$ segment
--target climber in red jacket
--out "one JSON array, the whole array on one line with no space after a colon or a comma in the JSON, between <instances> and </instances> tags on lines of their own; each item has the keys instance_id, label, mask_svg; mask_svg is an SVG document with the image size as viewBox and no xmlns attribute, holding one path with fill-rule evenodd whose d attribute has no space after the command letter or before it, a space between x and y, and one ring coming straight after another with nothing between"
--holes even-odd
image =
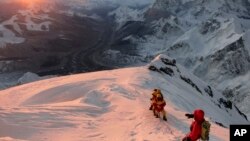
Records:
<instances>
[{"instance_id":1,"label":"climber in red jacket","mask_svg":"<svg viewBox=\"0 0 250 141\"><path fill-rule=\"evenodd\" d=\"M204 111L200 109L196 109L193 114L185 114L185 116L187 116L189 118L194 118L194 120L190 127L190 133L185 136L187 137L184 137L182 141L196 141L201 137L202 125L203 121L205 120L204 117Z\"/></svg>"}]
</instances>

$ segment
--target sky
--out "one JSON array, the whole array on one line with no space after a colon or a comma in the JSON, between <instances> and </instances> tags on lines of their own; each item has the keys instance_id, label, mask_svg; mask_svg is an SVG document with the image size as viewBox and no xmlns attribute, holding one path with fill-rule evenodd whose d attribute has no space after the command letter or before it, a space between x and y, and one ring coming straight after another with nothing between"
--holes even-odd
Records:
<instances>
[{"instance_id":1,"label":"sky","mask_svg":"<svg viewBox=\"0 0 250 141\"><path fill-rule=\"evenodd\" d=\"M154 2L156 0L64 0L64 1L79 2L83 3L85 2L89 3L94 2L103 3L108 2L112 2L118 4L128 5L132 5L139 4L139 5L150 4Z\"/></svg>"}]
</instances>

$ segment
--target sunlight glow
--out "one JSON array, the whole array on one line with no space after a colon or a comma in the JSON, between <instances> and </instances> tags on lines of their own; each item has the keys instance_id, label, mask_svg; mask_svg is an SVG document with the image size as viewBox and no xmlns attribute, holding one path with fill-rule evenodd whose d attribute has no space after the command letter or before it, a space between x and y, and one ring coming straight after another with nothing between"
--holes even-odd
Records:
<instances>
[{"instance_id":1,"label":"sunlight glow","mask_svg":"<svg viewBox=\"0 0 250 141\"><path fill-rule=\"evenodd\" d=\"M26 6L32 6L41 4L44 0L16 0Z\"/></svg>"},{"instance_id":2,"label":"sunlight glow","mask_svg":"<svg viewBox=\"0 0 250 141\"><path fill-rule=\"evenodd\" d=\"M12 0L12 2L14 2L18 3L23 6L28 7L32 7L36 5L39 5L46 1L47 0Z\"/></svg>"}]
</instances>

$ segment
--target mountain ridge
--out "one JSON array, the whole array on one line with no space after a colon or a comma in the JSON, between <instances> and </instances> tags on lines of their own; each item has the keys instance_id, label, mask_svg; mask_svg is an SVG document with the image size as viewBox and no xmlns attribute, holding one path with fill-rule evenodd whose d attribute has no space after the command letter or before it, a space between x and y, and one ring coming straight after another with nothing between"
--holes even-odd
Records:
<instances>
[{"instance_id":1,"label":"mountain ridge","mask_svg":"<svg viewBox=\"0 0 250 141\"><path fill-rule=\"evenodd\" d=\"M249 38L249 22L249 9L250 5L249 1L245 0L236 1L232 0L224 1L226 0L198 0L194 1L190 0L179 0L175 1L169 0L156 0L154 4L145 12L139 15L145 14L143 15L144 21L127 21L125 30L129 30L131 26L131 30L139 25L135 23L140 23L140 32L127 35L125 33L121 40L136 46L137 55L131 55L131 61L127 62L136 62L134 58L139 61L143 59L142 63L149 62L153 58L159 54L165 54L175 59L181 64L190 70L197 76L213 86L217 89L225 94L229 99L234 101L249 117L250 113L249 104L249 83L239 79L245 76L249 78L249 67L250 47L248 42ZM119 50L119 47L113 49L113 53ZM150 32L142 32L144 31L152 31ZM233 80L235 82L229 82Z\"/></svg>"},{"instance_id":2,"label":"mountain ridge","mask_svg":"<svg viewBox=\"0 0 250 141\"><path fill-rule=\"evenodd\" d=\"M189 130L189 125L192 121L185 118L184 113L191 112L196 108L201 108L205 110L206 119L212 123L211 140L224 141L228 140L228 125L239 123L237 124L249 123L239 112L233 105L226 106L227 102L220 102L221 97L224 101L223 95L211 87L207 87L207 84L190 73L183 67L170 58L164 55L158 55L151 63L146 66L88 73L65 76L39 81L23 85L0 91L0 123L4 126L0 130L0 137L16 140L56 140L60 139L65 140L83 141L102 140L146 140L165 139L171 141L181 140ZM160 119L155 119L152 112L148 110L150 103L151 92L155 88L161 89L167 103L166 109L168 121L166 122ZM156 71L152 71L153 65Z\"/></svg>"}]
</instances>

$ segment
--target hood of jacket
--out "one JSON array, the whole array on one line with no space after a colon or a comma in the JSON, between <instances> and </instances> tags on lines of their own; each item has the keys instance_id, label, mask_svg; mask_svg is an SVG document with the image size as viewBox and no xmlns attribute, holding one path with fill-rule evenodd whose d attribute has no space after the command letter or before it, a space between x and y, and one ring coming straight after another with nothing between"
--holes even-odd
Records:
<instances>
[{"instance_id":1,"label":"hood of jacket","mask_svg":"<svg viewBox=\"0 0 250 141\"><path fill-rule=\"evenodd\" d=\"M198 109L194 111L194 120L198 122L198 123L202 123L204 120L204 111L200 109Z\"/></svg>"}]
</instances>

